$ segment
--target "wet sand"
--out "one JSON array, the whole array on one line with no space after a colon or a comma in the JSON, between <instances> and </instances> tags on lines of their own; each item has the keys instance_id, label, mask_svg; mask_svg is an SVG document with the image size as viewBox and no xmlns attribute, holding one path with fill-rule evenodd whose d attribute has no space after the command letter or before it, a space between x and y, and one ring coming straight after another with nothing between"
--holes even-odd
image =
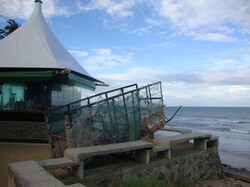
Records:
<instances>
[{"instance_id":1,"label":"wet sand","mask_svg":"<svg viewBox=\"0 0 250 187\"><path fill-rule=\"evenodd\" d=\"M250 171L250 158L247 158L235 155L230 154L223 152L219 152L220 158L222 163L228 165L229 165L235 168L242 169L240 168L245 168Z\"/></svg>"}]
</instances>

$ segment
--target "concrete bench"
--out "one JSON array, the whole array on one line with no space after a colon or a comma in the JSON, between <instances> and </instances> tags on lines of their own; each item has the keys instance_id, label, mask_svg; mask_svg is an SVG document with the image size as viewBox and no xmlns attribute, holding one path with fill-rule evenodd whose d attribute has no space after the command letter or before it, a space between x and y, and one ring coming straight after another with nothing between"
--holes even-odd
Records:
<instances>
[{"instance_id":1,"label":"concrete bench","mask_svg":"<svg viewBox=\"0 0 250 187\"><path fill-rule=\"evenodd\" d=\"M43 160L38 161L40 165L46 169L50 169L65 168L71 167L75 165L75 163L71 160L67 158L63 157L62 158L58 158Z\"/></svg>"},{"instance_id":2,"label":"concrete bench","mask_svg":"<svg viewBox=\"0 0 250 187\"><path fill-rule=\"evenodd\" d=\"M172 145L176 143L181 143L193 140L194 149L199 150L206 150L207 148L207 142L212 141L215 143L217 139L213 139L211 135L211 134L195 132L194 133L190 133L173 136L166 137L164 138L154 139L153 144L154 142L154 148L153 150L159 154L159 156L167 159L171 159L171 153Z\"/></svg>"},{"instance_id":3,"label":"concrete bench","mask_svg":"<svg viewBox=\"0 0 250 187\"><path fill-rule=\"evenodd\" d=\"M37 187L35 186L44 187L54 186L61 187L86 187L80 183L71 185L65 185L55 177L53 176L42 167L41 168L40 163L39 163L33 160L29 160L31 161L25 161L13 163L9 163L8 166L8 186L11 187L15 187L19 186L26 187Z\"/></svg>"},{"instance_id":4,"label":"concrete bench","mask_svg":"<svg viewBox=\"0 0 250 187\"><path fill-rule=\"evenodd\" d=\"M83 159L95 156L102 155L106 155L114 153L118 153L131 151L135 151L135 159L139 162L145 163L148 164L150 159L150 153L153 147L153 145L154 144L139 140L137 141L125 142L121 143L109 144L94 146L83 147L75 148L69 148L64 151L64 157L68 158L74 162L76 166L74 167L73 168L73 173L79 177L82 178L84 175L84 163Z\"/></svg>"},{"instance_id":5,"label":"concrete bench","mask_svg":"<svg viewBox=\"0 0 250 187\"><path fill-rule=\"evenodd\" d=\"M211 148L214 147L218 148L219 144L219 137L217 136L212 136L214 137L210 137L207 142L207 148Z\"/></svg>"},{"instance_id":6,"label":"concrete bench","mask_svg":"<svg viewBox=\"0 0 250 187\"><path fill-rule=\"evenodd\" d=\"M161 129L160 130L160 131L164 131L177 132L183 134L192 133L192 130L188 129L181 128L171 127L165 127Z\"/></svg>"}]
</instances>

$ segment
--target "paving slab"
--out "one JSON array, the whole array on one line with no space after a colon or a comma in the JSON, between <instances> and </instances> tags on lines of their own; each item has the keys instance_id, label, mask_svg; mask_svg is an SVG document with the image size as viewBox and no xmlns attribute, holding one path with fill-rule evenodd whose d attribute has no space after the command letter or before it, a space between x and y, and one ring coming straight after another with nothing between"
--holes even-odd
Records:
<instances>
[{"instance_id":1,"label":"paving slab","mask_svg":"<svg viewBox=\"0 0 250 187\"><path fill-rule=\"evenodd\" d=\"M0 187L7 187L8 185L8 164L18 162L30 160L39 160L50 159L51 157L51 145L49 144L26 143L16 143L0 142Z\"/></svg>"},{"instance_id":2,"label":"paving slab","mask_svg":"<svg viewBox=\"0 0 250 187\"><path fill-rule=\"evenodd\" d=\"M181 128L171 127L165 127L159 130L164 131L178 132L182 134L192 133L192 130L188 129Z\"/></svg>"},{"instance_id":3,"label":"paving slab","mask_svg":"<svg viewBox=\"0 0 250 187\"><path fill-rule=\"evenodd\" d=\"M9 173L15 176L14 178L16 178L13 180L17 181L24 186L31 187L40 186L50 186L65 187L65 185L49 173L42 168L37 161L36 161L30 160L32 161L28 161L13 163L9 164Z\"/></svg>"},{"instance_id":4,"label":"paving slab","mask_svg":"<svg viewBox=\"0 0 250 187\"><path fill-rule=\"evenodd\" d=\"M40 165L44 166L45 168L49 169L64 168L73 166L76 164L71 160L67 158L63 157L62 158L58 158L48 159L40 161L39 160Z\"/></svg>"},{"instance_id":5,"label":"paving slab","mask_svg":"<svg viewBox=\"0 0 250 187\"><path fill-rule=\"evenodd\" d=\"M109 154L122 152L131 151L139 149L152 148L154 144L139 140L138 141L134 141L128 142L118 143L101 145L85 147L73 148L67 148L64 153L64 156L74 161L74 162L79 164L80 163L80 159L83 155L85 158L93 156Z\"/></svg>"}]
</instances>

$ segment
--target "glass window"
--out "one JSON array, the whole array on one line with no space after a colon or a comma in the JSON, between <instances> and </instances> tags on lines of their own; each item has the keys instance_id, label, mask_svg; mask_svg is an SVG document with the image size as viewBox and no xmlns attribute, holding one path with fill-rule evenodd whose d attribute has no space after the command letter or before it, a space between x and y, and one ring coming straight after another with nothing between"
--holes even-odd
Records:
<instances>
[{"instance_id":1,"label":"glass window","mask_svg":"<svg viewBox=\"0 0 250 187\"><path fill-rule=\"evenodd\" d=\"M20 84L14 83L16 84L3 84L2 87L1 93L1 97L0 102L1 100L1 106L0 108L3 110L16 110L16 103L24 101L24 84Z\"/></svg>"},{"instance_id":2,"label":"glass window","mask_svg":"<svg viewBox=\"0 0 250 187\"><path fill-rule=\"evenodd\" d=\"M56 84L52 87L51 94L51 105L53 108L59 106L67 104L81 99L81 91L83 88L73 85L66 85L60 84Z\"/></svg>"}]
</instances>

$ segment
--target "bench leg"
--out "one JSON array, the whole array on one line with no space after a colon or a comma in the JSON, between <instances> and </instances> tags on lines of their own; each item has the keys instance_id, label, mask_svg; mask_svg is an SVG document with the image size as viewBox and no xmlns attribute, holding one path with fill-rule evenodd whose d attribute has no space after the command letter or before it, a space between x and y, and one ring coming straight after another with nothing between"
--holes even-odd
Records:
<instances>
[{"instance_id":1,"label":"bench leg","mask_svg":"<svg viewBox=\"0 0 250 187\"><path fill-rule=\"evenodd\" d=\"M194 149L199 150L207 150L207 139L201 138L197 138L199 139L194 139Z\"/></svg>"},{"instance_id":2,"label":"bench leg","mask_svg":"<svg viewBox=\"0 0 250 187\"><path fill-rule=\"evenodd\" d=\"M135 159L139 162L148 164L150 160L150 157L151 149L143 149L141 150L136 150L135 153Z\"/></svg>"},{"instance_id":3,"label":"bench leg","mask_svg":"<svg viewBox=\"0 0 250 187\"><path fill-rule=\"evenodd\" d=\"M214 147L218 148L219 144L219 142L218 138L214 138L214 139L208 141L207 143L207 147L210 148L214 148Z\"/></svg>"},{"instance_id":4,"label":"bench leg","mask_svg":"<svg viewBox=\"0 0 250 187\"><path fill-rule=\"evenodd\" d=\"M171 159L171 149L167 149L169 150L158 152L157 155L158 157L166 159Z\"/></svg>"},{"instance_id":5,"label":"bench leg","mask_svg":"<svg viewBox=\"0 0 250 187\"><path fill-rule=\"evenodd\" d=\"M81 160L79 165L75 166L72 168L73 176L78 176L76 177L83 178L84 176L84 161Z\"/></svg>"}]
</instances>

